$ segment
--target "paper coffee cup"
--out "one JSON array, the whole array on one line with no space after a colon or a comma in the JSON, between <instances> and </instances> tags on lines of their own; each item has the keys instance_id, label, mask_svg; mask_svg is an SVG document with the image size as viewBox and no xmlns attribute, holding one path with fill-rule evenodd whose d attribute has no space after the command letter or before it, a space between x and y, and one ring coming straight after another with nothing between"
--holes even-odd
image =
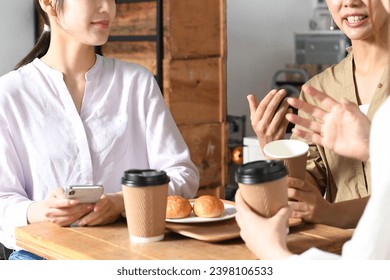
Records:
<instances>
[{"instance_id":1,"label":"paper coffee cup","mask_svg":"<svg viewBox=\"0 0 390 280\"><path fill-rule=\"evenodd\" d=\"M242 197L252 210L263 217L271 217L277 213L281 208L287 206L288 201L287 192L287 170L282 162L270 160L271 161L256 161L245 164L239 167L235 175L235 179L239 186Z\"/></svg>"},{"instance_id":2,"label":"paper coffee cup","mask_svg":"<svg viewBox=\"0 0 390 280\"><path fill-rule=\"evenodd\" d=\"M165 228L166 208L168 192L168 184L170 180L165 171L149 170L143 170L133 169L125 171L122 180L122 186L125 208L128 229L131 242L144 243L159 241L164 238Z\"/></svg>"},{"instance_id":3,"label":"paper coffee cup","mask_svg":"<svg viewBox=\"0 0 390 280\"><path fill-rule=\"evenodd\" d=\"M306 168L307 156L309 148L308 144L299 140L285 139L271 142L266 144L263 149L264 153L268 159L278 160L282 160L288 169L288 173L289 177L297 178L304 180L306 173Z\"/></svg>"}]
</instances>

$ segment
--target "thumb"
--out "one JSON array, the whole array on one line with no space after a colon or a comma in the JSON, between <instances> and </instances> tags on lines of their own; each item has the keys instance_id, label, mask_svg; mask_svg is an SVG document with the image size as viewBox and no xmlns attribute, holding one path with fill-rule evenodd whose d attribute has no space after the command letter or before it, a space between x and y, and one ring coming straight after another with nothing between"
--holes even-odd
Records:
<instances>
[{"instance_id":1,"label":"thumb","mask_svg":"<svg viewBox=\"0 0 390 280\"><path fill-rule=\"evenodd\" d=\"M48 196L56 198L62 198L64 195L64 189L62 187L58 187L56 188L50 192Z\"/></svg>"},{"instance_id":2,"label":"thumb","mask_svg":"<svg viewBox=\"0 0 390 280\"><path fill-rule=\"evenodd\" d=\"M292 208L288 206L286 206L282 208L275 214L274 218L279 219L283 221L287 221L291 215L292 213Z\"/></svg>"}]
</instances>

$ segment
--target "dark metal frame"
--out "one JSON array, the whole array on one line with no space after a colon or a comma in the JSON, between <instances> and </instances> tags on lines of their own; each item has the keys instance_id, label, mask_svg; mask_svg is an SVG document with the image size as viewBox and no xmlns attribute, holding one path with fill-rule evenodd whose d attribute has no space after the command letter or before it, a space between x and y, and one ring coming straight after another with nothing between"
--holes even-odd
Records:
<instances>
[{"instance_id":1,"label":"dark metal frame","mask_svg":"<svg viewBox=\"0 0 390 280\"><path fill-rule=\"evenodd\" d=\"M131 3L142 2L156 2L157 7L156 8L156 35L136 36L109 36L108 41L156 41L156 75L155 77L159 86L162 92L163 88L163 62L164 54L163 31L163 0L117 0L117 4ZM40 20L38 11L35 11L34 17L35 23L35 37L37 41L41 33L40 28ZM96 53L102 54L100 45L99 47L96 47Z\"/></svg>"},{"instance_id":2,"label":"dark metal frame","mask_svg":"<svg viewBox=\"0 0 390 280\"><path fill-rule=\"evenodd\" d=\"M108 40L111 41L155 41L156 43L156 80L160 87L161 91L163 90L163 59L164 55L163 32L163 0L118 0L117 4L129 3L144 2L156 2L157 7L156 8L156 35L134 36L110 36Z\"/></svg>"}]
</instances>

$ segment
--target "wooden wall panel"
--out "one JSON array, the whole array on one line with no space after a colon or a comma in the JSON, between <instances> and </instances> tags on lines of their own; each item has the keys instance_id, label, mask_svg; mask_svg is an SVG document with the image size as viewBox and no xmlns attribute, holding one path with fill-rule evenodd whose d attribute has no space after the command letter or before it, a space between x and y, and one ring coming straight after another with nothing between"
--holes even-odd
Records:
<instances>
[{"instance_id":1,"label":"wooden wall panel","mask_svg":"<svg viewBox=\"0 0 390 280\"><path fill-rule=\"evenodd\" d=\"M117 5L117 11L115 20L113 25L111 31L110 35L115 36L129 36L152 35L156 35L156 2L136 2L134 3L122 3Z\"/></svg>"},{"instance_id":2,"label":"wooden wall panel","mask_svg":"<svg viewBox=\"0 0 390 280\"><path fill-rule=\"evenodd\" d=\"M227 149L227 125L224 123L208 123L210 124L188 125L179 125L179 129L189 148L192 160L197 167L200 173L200 184L201 188L210 189L226 185L228 152Z\"/></svg>"},{"instance_id":3,"label":"wooden wall panel","mask_svg":"<svg viewBox=\"0 0 390 280\"><path fill-rule=\"evenodd\" d=\"M164 40L164 55L166 59L175 59L226 56L226 5L224 0L165 0L163 4ZM111 31L111 36L125 36L156 35L156 2L123 3L117 5L117 16Z\"/></svg>"},{"instance_id":4,"label":"wooden wall panel","mask_svg":"<svg viewBox=\"0 0 390 280\"><path fill-rule=\"evenodd\" d=\"M164 2L164 26L165 52L166 58L170 57L175 59L213 56L226 57L226 5L224 0L170 0Z\"/></svg>"},{"instance_id":5,"label":"wooden wall panel","mask_svg":"<svg viewBox=\"0 0 390 280\"><path fill-rule=\"evenodd\" d=\"M164 60L164 97L168 105L177 124L193 124L222 122L226 121L226 64L225 59L216 57L216 58L193 59L179 60Z\"/></svg>"},{"instance_id":6,"label":"wooden wall panel","mask_svg":"<svg viewBox=\"0 0 390 280\"><path fill-rule=\"evenodd\" d=\"M102 52L105 57L110 57L117 58L122 60L139 64L145 67L155 75L156 75L156 43L147 41L137 42L123 41L125 42L108 41L102 48Z\"/></svg>"}]
</instances>

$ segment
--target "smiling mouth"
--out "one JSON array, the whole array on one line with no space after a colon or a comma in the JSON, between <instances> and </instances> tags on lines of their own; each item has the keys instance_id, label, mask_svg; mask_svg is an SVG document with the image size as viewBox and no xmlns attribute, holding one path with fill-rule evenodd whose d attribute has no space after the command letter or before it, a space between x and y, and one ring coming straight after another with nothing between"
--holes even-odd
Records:
<instances>
[{"instance_id":1,"label":"smiling mouth","mask_svg":"<svg viewBox=\"0 0 390 280\"><path fill-rule=\"evenodd\" d=\"M109 27L109 22L107 21L99 21L97 22L92 22L93 25L100 26L100 27L105 29Z\"/></svg>"},{"instance_id":2,"label":"smiling mouth","mask_svg":"<svg viewBox=\"0 0 390 280\"><path fill-rule=\"evenodd\" d=\"M367 18L366 16L350 16L346 18L347 21L352 24L355 24L360 22Z\"/></svg>"}]
</instances>

